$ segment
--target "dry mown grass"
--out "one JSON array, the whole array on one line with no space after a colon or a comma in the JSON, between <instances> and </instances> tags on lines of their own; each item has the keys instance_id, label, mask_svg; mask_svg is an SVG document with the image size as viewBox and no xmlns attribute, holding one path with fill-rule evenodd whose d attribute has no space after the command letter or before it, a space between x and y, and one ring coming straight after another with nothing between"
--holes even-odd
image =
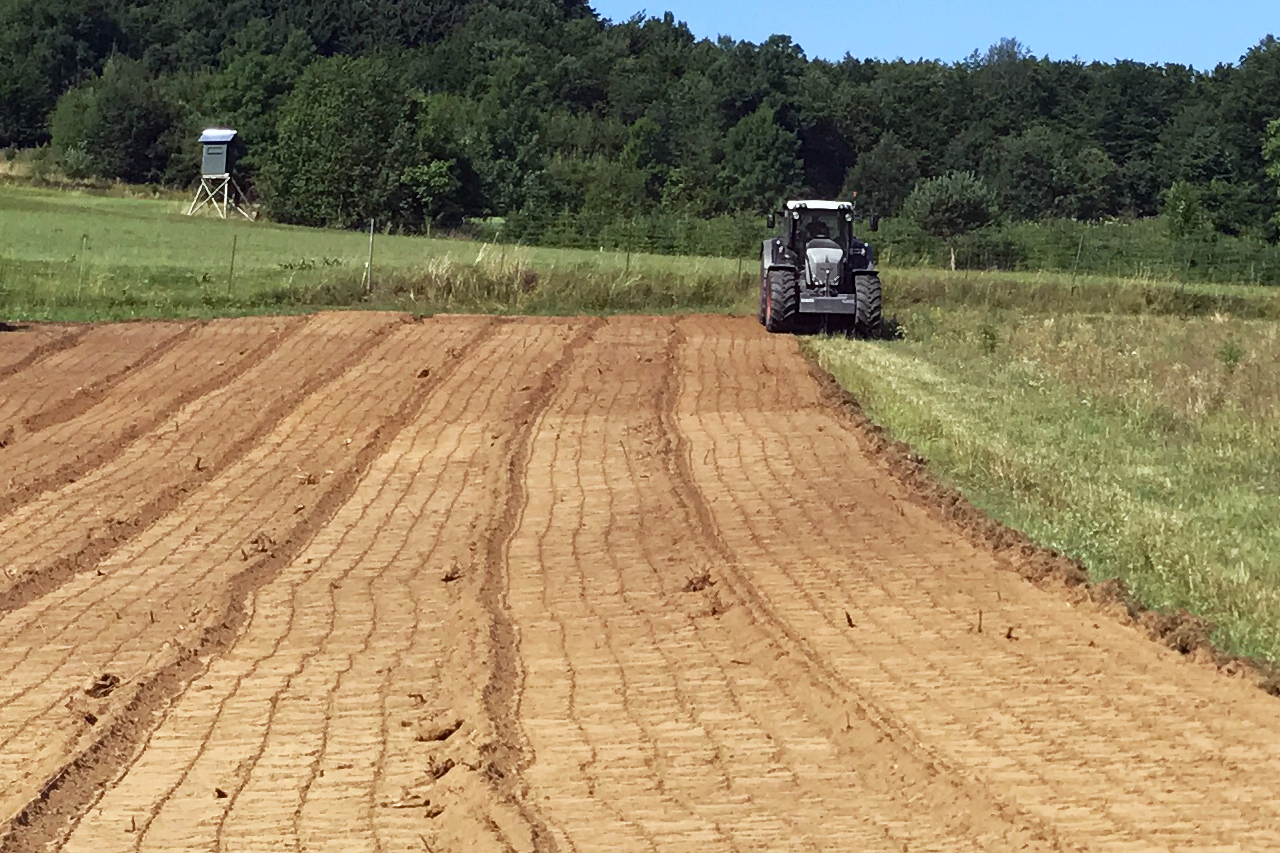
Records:
<instances>
[{"instance_id":1,"label":"dry mown grass","mask_svg":"<svg viewBox=\"0 0 1280 853\"><path fill-rule=\"evenodd\" d=\"M1183 418L1195 420L1230 411L1261 423L1280 417L1280 374L1274 367L1280 360L1280 324L1264 321L1239 321L1220 313L1207 317L1181 319L1165 317L1109 318L1048 318L1038 322L1020 323L1008 330L1007 347L1043 366L1052 376L1074 387L1163 408Z\"/></svg>"},{"instance_id":2,"label":"dry mown grass","mask_svg":"<svg viewBox=\"0 0 1280 853\"><path fill-rule=\"evenodd\" d=\"M1084 563L1097 580L1121 578L1144 605L1161 610L1185 608L1215 623L1217 643L1231 651L1280 663L1280 494L1280 375L1272 368L1280 354L1280 323L1213 315L1202 317L1089 315L1046 316L1022 311L915 307L900 314L905 339L886 343L816 340L809 344L823 365L860 399L872 417L931 459L933 467L996 517Z\"/></svg>"}]
</instances>

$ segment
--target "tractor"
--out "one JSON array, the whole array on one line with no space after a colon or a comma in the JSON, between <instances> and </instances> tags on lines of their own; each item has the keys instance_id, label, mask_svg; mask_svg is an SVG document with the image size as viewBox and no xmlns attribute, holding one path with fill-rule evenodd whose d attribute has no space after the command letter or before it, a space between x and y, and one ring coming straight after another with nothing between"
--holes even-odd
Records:
<instances>
[{"instance_id":1,"label":"tractor","mask_svg":"<svg viewBox=\"0 0 1280 853\"><path fill-rule=\"evenodd\" d=\"M824 201L787 201L779 235L763 242L758 320L771 332L792 332L829 330L835 327L847 328L851 319L854 333L861 337L877 337L882 331L882 293L872 248L853 234L854 208L850 202ZM778 228L777 215L769 214L769 228ZM870 231L878 231L878 217L871 217Z\"/></svg>"}]
</instances>

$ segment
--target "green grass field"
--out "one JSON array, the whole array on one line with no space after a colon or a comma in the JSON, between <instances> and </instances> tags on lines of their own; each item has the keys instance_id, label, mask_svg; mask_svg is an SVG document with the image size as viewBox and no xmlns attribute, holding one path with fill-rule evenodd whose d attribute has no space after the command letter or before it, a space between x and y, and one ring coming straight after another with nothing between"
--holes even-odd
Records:
<instances>
[{"instance_id":1,"label":"green grass field","mask_svg":"<svg viewBox=\"0 0 1280 853\"><path fill-rule=\"evenodd\" d=\"M188 202L180 197L134 198L0 185L0 307L9 319L122 319L146 317L194 317L346 307L396 308L419 312L465 311L561 313L588 312L754 311L756 259L699 258L495 245L478 242L376 234L372 293L361 288L369 249L367 234L182 215ZM891 270L888 294L894 305L971 306L985 309L1030 308L1037 311L1196 315L1228 311L1239 317L1280 318L1280 293L1256 288L1065 275L1058 273L952 273L924 268Z\"/></svg>"},{"instance_id":2,"label":"green grass field","mask_svg":"<svg viewBox=\"0 0 1280 853\"><path fill-rule=\"evenodd\" d=\"M931 468L992 515L1083 562L1097 579L1122 578L1144 604L1160 609L1186 608L1217 623L1216 641L1227 650L1280 664L1280 459L1280 289L1028 273L948 273L928 268L884 271L888 314L901 332L900 340L865 342L833 338L807 338L805 348L856 395L873 418L931 460ZM190 317L311 310L320 307L396 308L425 313L444 311L575 313L706 311L754 313L756 261L527 248L389 235L376 236L373 293L361 290L368 235L182 216L185 200L135 199L0 186L0 320Z\"/></svg>"},{"instance_id":3,"label":"green grass field","mask_svg":"<svg viewBox=\"0 0 1280 853\"><path fill-rule=\"evenodd\" d=\"M395 308L424 312L455 310L509 312L732 310L751 290L756 274L747 263L715 258L686 258L492 245L475 242L377 234L374 243L373 293L361 289L369 248L368 234L281 226L272 223L185 216L186 202L178 199L136 199L0 186L0 306L8 319L121 319L145 317L196 317L347 306Z\"/></svg>"}]
</instances>

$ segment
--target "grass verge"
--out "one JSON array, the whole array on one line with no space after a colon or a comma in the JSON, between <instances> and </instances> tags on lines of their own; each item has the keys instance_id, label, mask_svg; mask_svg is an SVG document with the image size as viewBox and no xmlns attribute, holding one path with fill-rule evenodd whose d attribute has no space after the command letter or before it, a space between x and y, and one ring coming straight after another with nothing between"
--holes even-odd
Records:
<instances>
[{"instance_id":1,"label":"grass verge","mask_svg":"<svg viewBox=\"0 0 1280 853\"><path fill-rule=\"evenodd\" d=\"M871 418L930 460L930 467L985 512L1085 565L1096 582L1119 578L1143 605L1162 612L1184 609L1211 620L1217 647L1276 666L1280 657L1280 532L1273 520L1280 515L1280 380L1269 367L1280 354L1280 325L1228 317L1114 316L1047 317L1017 310L912 307L898 313L905 339L886 343L813 338L805 344L817 361L858 399Z\"/></svg>"}]
</instances>

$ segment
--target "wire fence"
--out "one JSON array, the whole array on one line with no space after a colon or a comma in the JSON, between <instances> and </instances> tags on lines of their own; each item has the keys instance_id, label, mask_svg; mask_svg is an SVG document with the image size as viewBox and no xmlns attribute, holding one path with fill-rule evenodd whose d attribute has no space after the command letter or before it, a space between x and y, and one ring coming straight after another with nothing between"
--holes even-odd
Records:
<instances>
[{"instance_id":1,"label":"wire fence","mask_svg":"<svg viewBox=\"0 0 1280 853\"><path fill-rule=\"evenodd\" d=\"M954 260L955 268L973 270L1050 271L1131 279L1269 285L1280 284L1280 247L1261 240L1210 233L1174 236L1161 219L1091 223L1068 220L1004 223L947 240L925 235L904 220L884 220L878 233L871 233L867 221L855 224L855 231L873 245L880 266L949 268ZM570 211L558 213L519 213L490 228L484 236L499 242L626 252L756 259L763 241L773 234L759 217L741 215L705 217L659 213L608 220Z\"/></svg>"}]
</instances>

